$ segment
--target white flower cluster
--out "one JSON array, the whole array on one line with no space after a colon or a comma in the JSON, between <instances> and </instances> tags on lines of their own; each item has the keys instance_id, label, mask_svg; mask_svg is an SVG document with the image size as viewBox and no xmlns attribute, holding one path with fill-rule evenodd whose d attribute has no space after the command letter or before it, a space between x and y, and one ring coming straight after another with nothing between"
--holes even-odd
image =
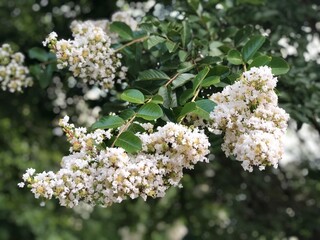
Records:
<instances>
[{"instance_id":1,"label":"white flower cluster","mask_svg":"<svg viewBox=\"0 0 320 240\"><path fill-rule=\"evenodd\" d=\"M138 134L142 141L142 151L135 155L126 153L123 148L103 148L101 144L104 139L111 139L110 131L97 130L92 133L86 133L86 128L75 128L73 124L69 124L67 116L60 123L66 133L71 144L71 154L62 158L61 169L56 173L50 171L36 174L33 169L28 169L23 176L24 182L18 184L22 188L25 181L37 198L42 197L48 199L57 198L62 206L73 207L82 202L92 205L99 204L106 206L123 201L124 199L141 197L145 200L148 196L153 197L163 197L170 186L178 186L183 174L184 167L190 169L198 162L207 162L208 149L210 145L205 134L197 129L192 130L184 126L168 122L164 127L158 127L154 133L142 133Z\"/></svg>"},{"instance_id":2,"label":"white flower cluster","mask_svg":"<svg viewBox=\"0 0 320 240\"><path fill-rule=\"evenodd\" d=\"M22 92L22 89L26 87L32 86L33 82L32 78L29 76L29 72L28 68L23 65L25 56L19 52L14 53L9 44L3 44L0 48L0 83L2 90L8 90L11 92Z\"/></svg>"},{"instance_id":3,"label":"white flower cluster","mask_svg":"<svg viewBox=\"0 0 320 240\"><path fill-rule=\"evenodd\" d=\"M98 83L103 89L107 91L113 87L115 83L119 83L126 78L127 67L122 66L121 60L122 56L120 53L116 53L114 49L111 46L111 40L102 27L104 24L103 20L96 23L93 21L87 21L83 22L75 21L71 25L71 29L73 34L74 40L57 40L57 35L54 31L49 35L43 43L44 46L48 46L57 56L58 63L57 67L60 69L68 67L75 77L79 77L86 83L93 84Z\"/></svg>"},{"instance_id":4,"label":"white flower cluster","mask_svg":"<svg viewBox=\"0 0 320 240\"><path fill-rule=\"evenodd\" d=\"M117 1L116 5L120 8L122 12L125 12L135 19L141 19L156 5L156 1L154 0L149 0L141 2L133 2L127 3L126 1L122 0L117 0Z\"/></svg>"},{"instance_id":5,"label":"white flower cluster","mask_svg":"<svg viewBox=\"0 0 320 240\"><path fill-rule=\"evenodd\" d=\"M134 19L130 13L131 12L125 11L116 11L111 17L111 21L113 22L117 21L119 22L123 22L127 24L132 30L136 30L138 26L138 22Z\"/></svg>"},{"instance_id":6,"label":"white flower cluster","mask_svg":"<svg viewBox=\"0 0 320 240\"><path fill-rule=\"evenodd\" d=\"M119 41L119 37L118 34L110 31L110 24L113 22L122 22L128 25L133 31L138 29L138 22L133 18L131 13L129 12L131 11L116 11L111 17L111 21L107 20L108 19L100 20L93 21L91 20L85 22L89 22L95 26L98 27L102 28L105 33L110 37L112 43L116 43Z\"/></svg>"},{"instance_id":7,"label":"white flower cluster","mask_svg":"<svg viewBox=\"0 0 320 240\"><path fill-rule=\"evenodd\" d=\"M219 134L224 132L224 142L221 148L227 156L234 155L237 160L241 161L244 169L251 172L254 166L258 166L261 171L267 166L271 165L277 167L283 153L283 138L286 131L289 115L282 109L277 106L278 102L278 98L274 90L277 82L277 78L273 76L270 67L263 66L258 68L254 67L243 73L241 80L224 88L223 92L213 94L210 99L218 104L210 115L212 122L211 127L214 133Z\"/></svg>"}]
</instances>

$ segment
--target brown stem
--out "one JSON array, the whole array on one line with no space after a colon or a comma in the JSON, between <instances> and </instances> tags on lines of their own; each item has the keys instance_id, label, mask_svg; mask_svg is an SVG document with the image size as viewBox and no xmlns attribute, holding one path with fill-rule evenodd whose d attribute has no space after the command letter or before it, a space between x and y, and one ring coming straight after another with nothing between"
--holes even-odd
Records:
<instances>
[{"instance_id":1,"label":"brown stem","mask_svg":"<svg viewBox=\"0 0 320 240\"><path fill-rule=\"evenodd\" d=\"M127 47L133 44L138 42L142 42L148 38L150 36L143 36L145 37L138 38L131 41L116 49L115 48L115 52L118 52Z\"/></svg>"},{"instance_id":2,"label":"brown stem","mask_svg":"<svg viewBox=\"0 0 320 240\"><path fill-rule=\"evenodd\" d=\"M130 125L136 117L137 113L135 113L131 118L119 132L116 137L111 146L111 148L114 147L115 143L119 137Z\"/></svg>"},{"instance_id":3,"label":"brown stem","mask_svg":"<svg viewBox=\"0 0 320 240\"><path fill-rule=\"evenodd\" d=\"M180 74L181 73L178 73L176 74L170 79L168 81L164 86L166 87L176 79Z\"/></svg>"}]
</instances>

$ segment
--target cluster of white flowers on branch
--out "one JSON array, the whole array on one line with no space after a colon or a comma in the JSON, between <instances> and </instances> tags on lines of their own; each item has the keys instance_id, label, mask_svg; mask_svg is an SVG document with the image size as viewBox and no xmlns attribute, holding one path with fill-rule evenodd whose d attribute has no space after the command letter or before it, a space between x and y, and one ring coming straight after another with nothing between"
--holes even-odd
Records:
<instances>
[{"instance_id":1,"label":"cluster of white flowers on branch","mask_svg":"<svg viewBox=\"0 0 320 240\"><path fill-rule=\"evenodd\" d=\"M117 21L119 22L123 22L127 24L132 30L136 30L138 27L138 22L132 17L130 12L126 11L116 11L111 17L111 21L113 22Z\"/></svg>"},{"instance_id":2,"label":"cluster of white flowers on branch","mask_svg":"<svg viewBox=\"0 0 320 240\"><path fill-rule=\"evenodd\" d=\"M137 133L142 142L142 150L136 154L128 154L123 148L107 147L102 147L103 141L112 138L111 130L97 130L88 134L86 128L77 128L72 124L68 124L68 116L59 122L66 134L71 145L70 154L62 159L61 169L55 173L51 171L35 174L35 169L28 169L23 176L24 182L18 184L22 188L26 182L36 198L42 197L46 199L57 198L62 206L73 207L83 202L93 205L99 204L109 206L114 203L118 203L128 198L134 199L140 196L144 199L148 197L163 197L170 186L180 186L180 181L183 175L183 168L192 169L197 162L208 162L206 156L209 152L210 144L206 135L196 128L192 129L173 123L168 123L162 127L158 127L156 131L151 133Z\"/></svg>"},{"instance_id":3,"label":"cluster of white flowers on branch","mask_svg":"<svg viewBox=\"0 0 320 240\"><path fill-rule=\"evenodd\" d=\"M79 21L74 21L71 25L71 29L73 34L74 40L57 40L57 35L54 31L49 35L43 43L44 46L48 46L56 55L59 69L68 67L75 77L80 77L85 83L101 85L102 89L107 91L113 87L115 83L121 83L126 77L127 68L121 64L122 55L114 50L111 46L111 40L102 26L106 25L104 21L87 21L83 22Z\"/></svg>"},{"instance_id":4,"label":"cluster of white flowers on branch","mask_svg":"<svg viewBox=\"0 0 320 240\"><path fill-rule=\"evenodd\" d=\"M9 44L3 44L0 48L0 82L2 90L8 90L11 92L22 92L23 88L27 87L32 86L33 82L32 78L29 76L29 72L28 68L23 65L25 56L19 52L14 52Z\"/></svg>"},{"instance_id":5,"label":"cluster of white flowers on branch","mask_svg":"<svg viewBox=\"0 0 320 240\"><path fill-rule=\"evenodd\" d=\"M119 37L118 34L110 31L110 24L112 24L112 22L122 22L126 24L130 27L131 30L137 30L138 26L138 22L131 16L130 12L126 11L118 11L111 15L111 21L107 19L97 20L88 20L83 23L89 23L97 27L101 28L110 39L112 44L113 43L117 43L119 41ZM79 21L73 21L71 24L71 30L74 31L73 29L76 28Z\"/></svg>"},{"instance_id":6,"label":"cluster of white flowers on branch","mask_svg":"<svg viewBox=\"0 0 320 240\"><path fill-rule=\"evenodd\" d=\"M261 171L267 166L271 165L277 167L283 153L283 137L286 131L289 116L283 109L278 107L278 99L274 89L278 79L272 75L271 68L264 66L259 68L253 67L248 71L244 72L240 80L224 88L222 92L213 94L211 98L217 105L214 110L210 115L212 122L211 127L214 133L219 134L224 133L224 142L221 148L227 156L234 155L236 159L242 162L242 165L245 170L252 171L254 166L258 166Z\"/></svg>"}]
</instances>

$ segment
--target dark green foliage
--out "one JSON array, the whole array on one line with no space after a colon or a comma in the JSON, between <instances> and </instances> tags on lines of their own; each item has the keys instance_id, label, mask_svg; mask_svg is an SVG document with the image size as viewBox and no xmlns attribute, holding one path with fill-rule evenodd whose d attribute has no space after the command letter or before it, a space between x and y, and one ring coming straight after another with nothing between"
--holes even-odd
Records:
<instances>
[{"instance_id":1,"label":"dark green foliage","mask_svg":"<svg viewBox=\"0 0 320 240\"><path fill-rule=\"evenodd\" d=\"M97 19L109 17L115 9L115 1L51 1L37 12L31 9L41 1L32 0L20 1L0 1L0 43L9 42L28 55L27 62L36 81L33 87L25 90L23 94L0 93L0 240L31 239L71 240L76 239L121 239L119 233L121 228L128 227L135 232L140 224L145 226L144 239L169 239L166 230L180 220L189 230L184 239L289 239L292 235L304 240L320 239L320 186L319 159L309 159L308 155L296 156L300 160L286 168L252 173L244 172L238 162L226 159L221 151L222 136L210 135L211 145L215 158L208 164L200 164L185 174L182 189L172 188L163 199L131 200L106 208L96 207L89 220L74 211L59 206L55 200L47 202L45 207L39 207L40 202L26 189L18 189L17 185L25 169L33 167L39 170L58 169L61 158L68 153L65 138L53 136L52 130L57 124L51 121L56 118L47 87L52 84L52 76L57 74L53 56L42 50L41 42L53 29L63 38L70 37L69 24L74 19ZM141 119L154 120L164 115L171 120L181 119L190 111L205 118L215 105L211 102L197 99L189 102L200 87L205 88L199 95L220 91L222 87L235 81L240 76L236 74L244 61L248 68L267 64L273 67L274 73L280 74L278 86L280 103L297 123L299 128L304 123L310 123L320 134L320 67L315 61L305 62L303 55L308 41L303 26L311 28L309 34L317 33L316 24L320 20L318 0L273 0L203 1L191 0L187 1L176 1L176 6L170 6L171 1L159 1L174 9L185 9L188 18L178 24L172 21L145 20L142 33L133 33L119 23L114 24L113 30L119 33L123 41L143 37L146 31L153 34L147 41L126 48L123 52L125 62L133 67L129 69L130 88L135 91L123 93L121 99L131 102L130 111L121 105L121 100L108 97L102 100L88 102L91 107L102 106L101 119L91 128L114 128L136 115ZM133 124L118 139L115 144L133 152L141 148L141 142L133 135L142 129ZM286 57L290 70L280 57L280 47L276 44L282 36L287 36L291 44L298 43L297 54ZM77 17L66 18L53 10L64 4L81 7ZM263 40L257 26L271 31L270 36ZM82 93L76 87L67 91L68 97ZM66 90L68 73L60 72ZM122 111L118 117L105 117L108 113ZM174 69L178 69L179 75L174 78ZM199 53L209 57L197 59ZM172 85L162 86L171 79Z\"/></svg>"}]
</instances>

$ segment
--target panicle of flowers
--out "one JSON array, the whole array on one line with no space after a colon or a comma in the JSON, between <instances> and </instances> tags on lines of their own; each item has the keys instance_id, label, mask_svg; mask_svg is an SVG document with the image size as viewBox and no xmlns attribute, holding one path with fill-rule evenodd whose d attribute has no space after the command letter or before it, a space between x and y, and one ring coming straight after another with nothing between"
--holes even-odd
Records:
<instances>
[{"instance_id":1,"label":"panicle of flowers","mask_svg":"<svg viewBox=\"0 0 320 240\"><path fill-rule=\"evenodd\" d=\"M115 83L121 83L126 77L127 68L121 64L122 55L111 48L111 40L104 30L103 26L107 23L103 21L93 22L95 21L87 21L83 22L79 21L75 21L70 24L74 39L72 40L57 40L57 34L53 31L43 43L44 46L48 46L56 55L58 63L57 67L60 69L65 68L72 72L74 76L80 78L86 83L93 84L98 84L103 89L107 91L113 87Z\"/></svg>"},{"instance_id":2,"label":"panicle of flowers","mask_svg":"<svg viewBox=\"0 0 320 240\"><path fill-rule=\"evenodd\" d=\"M69 122L69 118L70 117L66 116L62 119L60 119L59 124L62 128L66 135L68 139L68 141L71 145L70 149L70 153L78 152L88 154L95 155L98 151L97 146L103 142L103 140L106 140L112 138L111 131L109 130L96 129L95 131L89 133L87 132L87 128L83 127L81 127L75 128L74 124L67 123Z\"/></svg>"},{"instance_id":3,"label":"panicle of flowers","mask_svg":"<svg viewBox=\"0 0 320 240\"><path fill-rule=\"evenodd\" d=\"M32 86L33 82L32 78L29 75L29 69L23 65L25 57L22 53L18 52L14 52L9 44L3 44L0 48L0 82L2 90L6 91L7 90L11 92L22 92L23 88L27 87Z\"/></svg>"},{"instance_id":4,"label":"panicle of flowers","mask_svg":"<svg viewBox=\"0 0 320 240\"><path fill-rule=\"evenodd\" d=\"M37 199L41 197L46 199L57 198L62 206L73 207L82 202L92 205L100 204L106 206L121 202L128 198L134 199L140 196L145 200L148 196L153 197L163 197L170 186L178 186L183 174L183 168L192 168L198 162L208 162L206 156L209 152L209 142L205 134L196 128L192 130L179 124L169 123L162 127L158 127L155 132L136 134L142 139L142 151L136 154L128 154L123 148L107 147L101 147L102 140L111 138L110 131L98 130L88 134L85 128L75 128L73 124L68 123L69 118L65 117L60 122L71 144L70 155L63 157L61 164L61 169L55 173L51 171L35 174L35 169L28 169L23 176L24 182L17 184L22 188L26 182Z\"/></svg>"},{"instance_id":5,"label":"panicle of flowers","mask_svg":"<svg viewBox=\"0 0 320 240\"><path fill-rule=\"evenodd\" d=\"M237 160L241 161L244 169L251 172L254 166L258 166L261 171L267 166L271 165L276 167L283 154L283 137L286 131L289 115L281 108L277 106L278 102L278 98L274 90L278 79L272 75L271 68L264 66L259 68L253 67L248 71L244 72L240 80L224 88L222 92L213 94L210 99L218 104L210 115L212 121L210 127L214 133L219 134L224 133L224 142L222 145L222 149L227 156L234 155Z\"/></svg>"}]
</instances>

